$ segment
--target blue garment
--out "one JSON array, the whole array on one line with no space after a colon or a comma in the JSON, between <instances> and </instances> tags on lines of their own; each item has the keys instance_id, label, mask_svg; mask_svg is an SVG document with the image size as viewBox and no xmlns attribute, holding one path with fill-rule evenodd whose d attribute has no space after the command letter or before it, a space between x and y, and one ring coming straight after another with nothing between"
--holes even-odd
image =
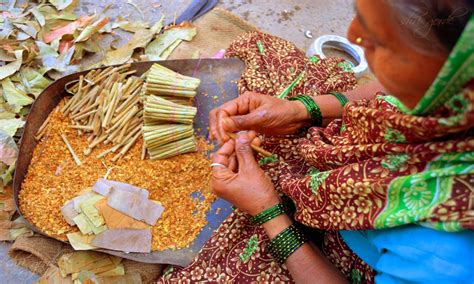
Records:
<instances>
[{"instance_id":1,"label":"blue garment","mask_svg":"<svg viewBox=\"0 0 474 284\"><path fill-rule=\"evenodd\" d=\"M414 225L408 225L395 228L379 230L349 231L341 231L342 238L354 252L372 268L377 272L375 279L376 283L388 284L401 283L474 283L474 231L452 232L445 232Z\"/></svg>"}]
</instances>

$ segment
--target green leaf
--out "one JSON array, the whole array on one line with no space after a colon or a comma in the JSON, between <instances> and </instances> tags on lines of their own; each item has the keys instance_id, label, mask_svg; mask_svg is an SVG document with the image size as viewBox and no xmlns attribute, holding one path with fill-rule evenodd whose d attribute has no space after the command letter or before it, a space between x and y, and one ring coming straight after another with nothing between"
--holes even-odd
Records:
<instances>
[{"instance_id":1,"label":"green leaf","mask_svg":"<svg viewBox=\"0 0 474 284\"><path fill-rule=\"evenodd\" d=\"M9 20L9 18L7 17L3 17L3 22L2 27L0 30L0 39L6 39L10 36L13 31L14 27Z\"/></svg>"},{"instance_id":2,"label":"green leaf","mask_svg":"<svg viewBox=\"0 0 474 284\"><path fill-rule=\"evenodd\" d=\"M4 96L7 102L12 106L13 106L15 112L19 112L23 106L29 105L33 103L34 100L30 97L24 92L17 88L9 78L7 78L2 81L2 86L4 94Z\"/></svg>"},{"instance_id":3,"label":"green leaf","mask_svg":"<svg viewBox=\"0 0 474 284\"><path fill-rule=\"evenodd\" d=\"M124 20L125 21L115 22L112 26L112 28L119 28L128 32L134 32L134 33L141 29L145 29L150 27L149 24L149 23L142 21L136 21L132 22Z\"/></svg>"},{"instance_id":4,"label":"green leaf","mask_svg":"<svg viewBox=\"0 0 474 284\"><path fill-rule=\"evenodd\" d=\"M56 7L56 9L61 10L65 9L66 8L73 3L73 0L48 0L50 3Z\"/></svg>"},{"instance_id":5,"label":"green leaf","mask_svg":"<svg viewBox=\"0 0 474 284\"><path fill-rule=\"evenodd\" d=\"M152 39L155 34L161 30L163 23L164 18L162 17L152 28L148 29L141 29L136 32L133 36L130 41L123 46L115 50L107 52L105 59L101 62L106 65L111 65L122 64L128 61L132 57L133 53L136 48L144 48Z\"/></svg>"},{"instance_id":6,"label":"green leaf","mask_svg":"<svg viewBox=\"0 0 474 284\"><path fill-rule=\"evenodd\" d=\"M0 67L0 80L4 79L12 75L17 72L20 68L22 63L22 58L23 50L16 50L15 53L16 60L15 61L4 66Z\"/></svg>"},{"instance_id":7,"label":"green leaf","mask_svg":"<svg viewBox=\"0 0 474 284\"><path fill-rule=\"evenodd\" d=\"M23 24L21 24L15 23L14 26L15 26L21 30L29 36L33 38L36 38L39 28L38 24L32 21L27 21Z\"/></svg>"},{"instance_id":8,"label":"green leaf","mask_svg":"<svg viewBox=\"0 0 474 284\"><path fill-rule=\"evenodd\" d=\"M168 58L174 50L182 41L181 39L178 39L164 50L161 54L159 58L162 60L164 60ZM156 59L148 59L151 60L159 60L158 58Z\"/></svg>"},{"instance_id":9,"label":"green leaf","mask_svg":"<svg viewBox=\"0 0 474 284\"><path fill-rule=\"evenodd\" d=\"M20 77L23 89L27 94L33 94L37 98L40 93L52 82L46 78L39 72L30 67L25 67L20 70Z\"/></svg>"},{"instance_id":10,"label":"green leaf","mask_svg":"<svg viewBox=\"0 0 474 284\"><path fill-rule=\"evenodd\" d=\"M43 65L47 71L51 70L55 70L64 73L71 73L77 70L78 68L77 66L69 65L72 57L74 53L75 48L73 45L70 49L65 50L59 55L57 51L59 43L59 39L55 39L50 45L44 43L40 41L35 41L39 49L39 58L41 58Z\"/></svg>"},{"instance_id":11,"label":"green leaf","mask_svg":"<svg viewBox=\"0 0 474 284\"><path fill-rule=\"evenodd\" d=\"M49 5L44 5L37 9L45 16L46 22L53 20L62 20L73 21L77 19L78 18L76 14L72 12L64 11L59 12L55 9Z\"/></svg>"},{"instance_id":12,"label":"green leaf","mask_svg":"<svg viewBox=\"0 0 474 284\"><path fill-rule=\"evenodd\" d=\"M5 119L14 118L15 116L15 114L12 109L11 106L4 102L1 102L3 99L3 91L2 94L0 94L0 119Z\"/></svg>"},{"instance_id":13,"label":"green leaf","mask_svg":"<svg viewBox=\"0 0 474 284\"><path fill-rule=\"evenodd\" d=\"M44 15L41 12L38 8L39 7L34 7L30 9L30 11L36 19L40 26L44 26L46 22Z\"/></svg>"},{"instance_id":14,"label":"green leaf","mask_svg":"<svg viewBox=\"0 0 474 284\"><path fill-rule=\"evenodd\" d=\"M149 60L155 60L166 59L171 53L179 44L183 40L190 41L196 34L196 28L192 26L188 25L189 26L176 26L166 30L153 41L145 48L145 53L148 57Z\"/></svg>"},{"instance_id":15,"label":"green leaf","mask_svg":"<svg viewBox=\"0 0 474 284\"><path fill-rule=\"evenodd\" d=\"M11 136L14 136L16 132L18 129L19 128L23 127L25 123L23 120L16 118L12 118L14 119L0 119L0 130L5 132L6 133Z\"/></svg>"},{"instance_id":16,"label":"green leaf","mask_svg":"<svg viewBox=\"0 0 474 284\"><path fill-rule=\"evenodd\" d=\"M15 169L15 162L13 163L9 166L7 166L1 162L0 163L0 177L1 181L0 186L0 192L1 192L5 191L3 187L7 185L12 181L13 173Z\"/></svg>"}]
</instances>

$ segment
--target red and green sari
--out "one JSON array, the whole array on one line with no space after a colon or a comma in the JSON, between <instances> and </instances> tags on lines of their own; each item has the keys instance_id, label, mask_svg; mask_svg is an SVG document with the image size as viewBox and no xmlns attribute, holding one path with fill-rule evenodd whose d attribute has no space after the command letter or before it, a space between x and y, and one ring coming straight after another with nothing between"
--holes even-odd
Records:
<instances>
[{"instance_id":1,"label":"red and green sari","mask_svg":"<svg viewBox=\"0 0 474 284\"><path fill-rule=\"evenodd\" d=\"M263 148L278 155L279 161L260 160L261 164L280 192L293 200L297 208L294 219L311 229L314 238L323 237L321 247L328 259L344 274L356 282L374 282L374 271L349 249L339 234L339 230L385 229L410 224L416 224L444 231L457 231L474 228L474 83L472 79L474 71L474 19L472 19L433 85L415 108L409 111L396 98L380 93L371 100L363 100L346 104L342 118L335 120L325 128L315 127L301 133L284 137L265 137ZM342 59L313 57L309 59L293 45L282 39L256 32L244 35L234 42L227 51L227 56L240 58L246 62L247 69L239 83L240 92L251 91L276 96L292 83L296 82L287 97L303 94L314 95L325 94L331 91L344 91L355 87L356 80L350 68ZM286 266L277 264L264 248L268 238L262 228L250 224L248 215L236 209L233 214L220 226L193 262L186 268L174 268L161 278L162 282L192 282L196 281L249 283L254 282L293 282Z\"/></svg>"}]
</instances>

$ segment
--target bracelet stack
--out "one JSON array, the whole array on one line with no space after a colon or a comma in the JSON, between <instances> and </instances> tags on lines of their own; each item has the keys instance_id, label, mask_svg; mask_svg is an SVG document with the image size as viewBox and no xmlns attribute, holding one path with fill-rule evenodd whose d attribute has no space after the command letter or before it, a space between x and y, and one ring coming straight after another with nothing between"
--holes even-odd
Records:
<instances>
[{"instance_id":1,"label":"bracelet stack","mask_svg":"<svg viewBox=\"0 0 474 284\"><path fill-rule=\"evenodd\" d=\"M315 126L322 126L322 124L323 120L321 111L319 107L316 103L310 96L306 95L298 95L300 96L296 96L289 99L290 101L294 101L297 100L303 103L311 117L312 124Z\"/></svg>"},{"instance_id":2,"label":"bracelet stack","mask_svg":"<svg viewBox=\"0 0 474 284\"><path fill-rule=\"evenodd\" d=\"M281 264L285 262L288 257L305 243L306 239L303 233L293 224L284 230L272 239L270 241L267 245L267 249L277 262Z\"/></svg>"},{"instance_id":3,"label":"bracelet stack","mask_svg":"<svg viewBox=\"0 0 474 284\"><path fill-rule=\"evenodd\" d=\"M263 211L250 219L251 223L255 225L259 226L267 222L276 217L285 213L289 213L293 211L294 207L293 203L291 201L287 201L287 202L280 203L269 208Z\"/></svg>"},{"instance_id":4,"label":"bracelet stack","mask_svg":"<svg viewBox=\"0 0 474 284\"><path fill-rule=\"evenodd\" d=\"M334 96L340 103L343 108L349 101L345 95L341 93L337 92L330 92L330 94Z\"/></svg>"}]
</instances>

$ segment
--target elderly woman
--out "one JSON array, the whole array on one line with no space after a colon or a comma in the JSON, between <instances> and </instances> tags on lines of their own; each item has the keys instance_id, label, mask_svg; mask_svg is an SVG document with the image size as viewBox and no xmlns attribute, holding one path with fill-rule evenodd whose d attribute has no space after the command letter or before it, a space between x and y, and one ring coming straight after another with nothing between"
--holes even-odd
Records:
<instances>
[{"instance_id":1,"label":"elderly woman","mask_svg":"<svg viewBox=\"0 0 474 284\"><path fill-rule=\"evenodd\" d=\"M474 20L471 1L357 0L356 5L357 15L349 30L349 39L365 48L366 57L379 82L355 88L355 79L350 67L341 59L307 58L291 44L280 39L259 33L246 34L227 49L227 55L243 59L248 65L239 86L243 94L210 113L211 136L219 141L221 147L213 156L213 188L219 196L229 201L237 208L215 233L192 264L185 269L175 268L164 276L162 281L278 282L325 283L351 282L360 283L380 282L473 283L474 225L474 52ZM277 159L261 158L257 163L250 144L258 143L262 147L275 154ZM237 140L230 139L228 133L239 132Z\"/></svg>"}]
</instances>

